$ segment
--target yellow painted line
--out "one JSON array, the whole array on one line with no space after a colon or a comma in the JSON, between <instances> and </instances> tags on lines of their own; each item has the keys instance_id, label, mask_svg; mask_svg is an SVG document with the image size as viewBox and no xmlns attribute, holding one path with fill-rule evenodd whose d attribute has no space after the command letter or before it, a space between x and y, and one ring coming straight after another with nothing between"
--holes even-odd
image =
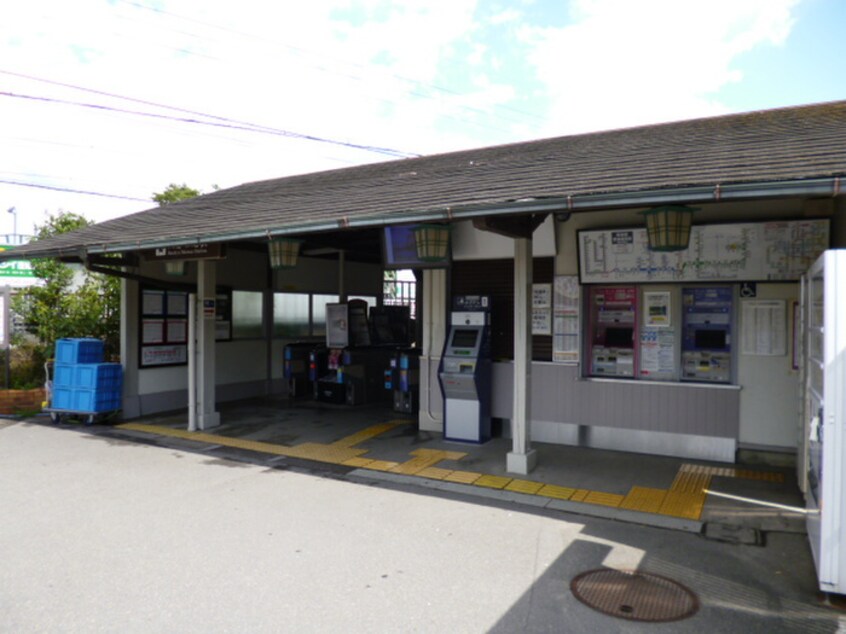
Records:
<instances>
[{"instance_id":1,"label":"yellow painted line","mask_svg":"<svg viewBox=\"0 0 846 634\"><path fill-rule=\"evenodd\" d=\"M419 477L438 480L443 480L454 471L436 467L428 467L423 469L416 474Z\"/></svg>"},{"instance_id":2,"label":"yellow painted line","mask_svg":"<svg viewBox=\"0 0 846 634\"><path fill-rule=\"evenodd\" d=\"M389 471L393 468L397 466L399 463L392 461L378 460L374 460L369 464L367 465L367 469L383 471Z\"/></svg>"},{"instance_id":3,"label":"yellow painted line","mask_svg":"<svg viewBox=\"0 0 846 634\"><path fill-rule=\"evenodd\" d=\"M589 490L581 489L575 489L571 497L571 501L583 502L590 492Z\"/></svg>"},{"instance_id":4,"label":"yellow painted line","mask_svg":"<svg viewBox=\"0 0 846 634\"><path fill-rule=\"evenodd\" d=\"M690 519L699 519L705 500L705 494L670 490L667 494L658 512L660 514L668 515Z\"/></svg>"},{"instance_id":5,"label":"yellow painted line","mask_svg":"<svg viewBox=\"0 0 846 634\"><path fill-rule=\"evenodd\" d=\"M518 479L514 479L506 485L505 490L521 493L532 495L536 494L545 486L543 483Z\"/></svg>"},{"instance_id":6,"label":"yellow painted line","mask_svg":"<svg viewBox=\"0 0 846 634\"><path fill-rule=\"evenodd\" d=\"M620 504L619 508L649 513L658 513L667 494L667 490L643 487L633 486Z\"/></svg>"},{"instance_id":7,"label":"yellow painted line","mask_svg":"<svg viewBox=\"0 0 846 634\"><path fill-rule=\"evenodd\" d=\"M572 488L554 485L544 485L537 493L538 496L548 497L566 500L570 499L575 491L576 490Z\"/></svg>"},{"instance_id":8,"label":"yellow painted line","mask_svg":"<svg viewBox=\"0 0 846 634\"><path fill-rule=\"evenodd\" d=\"M356 457L346 460L340 464L347 466L356 467L362 468L367 466L374 461L371 459Z\"/></svg>"},{"instance_id":9,"label":"yellow painted line","mask_svg":"<svg viewBox=\"0 0 846 634\"><path fill-rule=\"evenodd\" d=\"M483 475L481 473L461 471L456 470L452 472L443 479L446 481L467 484L472 484Z\"/></svg>"},{"instance_id":10,"label":"yellow painted line","mask_svg":"<svg viewBox=\"0 0 846 634\"><path fill-rule=\"evenodd\" d=\"M360 443L371 439L379 435L395 428L402 423L394 422L383 423L371 426L335 442L330 444L337 447L352 447Z\"/></svg>"},{"instance_id":11,"label":"yellow painted line","mask_svg":"<svg viewBox=\"0 0 846 634\"><path fill-rule=\"evenodd\" d=\"M512 478L492 475L483 475L472 483L474 486L478 486L497 489L502 489L511 482Z\"/></svg>"},{"instance_id":12,"label":"yellow painted line","mask_svg":"<svg viewBox=\"0 0 846 634\"><path fill-rule=\"evenodd\" d=\"M399 465L392 470L393 472L411 475L416 474L426 468L431 467L443 460L452 459L457 455L460 457L467 454L461 454L458 452L454 452L426 449L419 449L412 452L413 458Z\"/></svg>"},{"instance_id":13,"label":"yellow painted line","mask_svg":"<svg viewBox=\"0 0 846 634\"><path fill-rule=\"evenodd\" d=\"M585 503L613 507L619 507L624 498L623 495L594 491L590 491L584 500Z\"/></svg>"}]
</instances>

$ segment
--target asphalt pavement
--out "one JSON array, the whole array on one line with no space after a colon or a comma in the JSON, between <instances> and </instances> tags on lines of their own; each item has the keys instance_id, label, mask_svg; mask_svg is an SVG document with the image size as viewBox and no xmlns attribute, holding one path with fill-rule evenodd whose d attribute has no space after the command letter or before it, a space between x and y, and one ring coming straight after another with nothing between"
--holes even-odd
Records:
<instances>
[{"instance_id":1,"label":"asphalt pavement","mask_svg":"<svg viewBox=\"0 0 846 634\"><path fill-rule=\"evenodd\" d=\"M727 543L693 534L520 506L391 482L354 482L344 473L288 465L268 466L38 424L0 421L0 632L745 632L835 632L846 629L846 613L824 604L816 591L815 574L805 535L769 531L762 546ZM581 603L570 591L571 580L584 571L600 569L640 570L676 581L694 592L700 605L693 616L670 623L642 623L604 614Z\"/></svg>"}]
</instances>

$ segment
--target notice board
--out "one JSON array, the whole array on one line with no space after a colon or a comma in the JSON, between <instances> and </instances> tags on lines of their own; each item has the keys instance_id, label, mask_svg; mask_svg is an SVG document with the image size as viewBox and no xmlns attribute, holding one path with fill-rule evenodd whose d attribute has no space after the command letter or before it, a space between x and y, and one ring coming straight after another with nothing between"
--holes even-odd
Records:
<instances>
[{"instance_id":1,"label":"notice board","mask_svg":"<svg viewBox=\"0 0 846 634\"><path fill-rule=\"evenodd\" d=\"M655 282L770 281L797 281L829 244L829 222L826 218L790 221L704 225L692 227L689 248L685 251L666 253L650 252L645 228L585 230L578 233L580 280L582 284L646 283Z\"/></svg>"}]
</instances>

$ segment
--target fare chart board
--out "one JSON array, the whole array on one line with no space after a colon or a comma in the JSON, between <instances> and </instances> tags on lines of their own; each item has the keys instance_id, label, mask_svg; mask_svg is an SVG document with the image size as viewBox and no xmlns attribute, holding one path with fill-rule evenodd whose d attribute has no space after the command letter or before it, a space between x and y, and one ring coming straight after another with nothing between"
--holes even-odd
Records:
<instances>
[{"instance_id":1,"label":"fare chart board","mask_svg":"<svg viewBox=\"0 0 846 634\"><path fill-rule=\"evenodd\" d=\"M580 231L578 235L580 278L582 284L644 283L651 282L778 281L797 281L829 244L829 220L824 219L692 226L690 244L686 251L667 253L649 251L645 228L594 230Z\"/></svg>"}]
</instances>

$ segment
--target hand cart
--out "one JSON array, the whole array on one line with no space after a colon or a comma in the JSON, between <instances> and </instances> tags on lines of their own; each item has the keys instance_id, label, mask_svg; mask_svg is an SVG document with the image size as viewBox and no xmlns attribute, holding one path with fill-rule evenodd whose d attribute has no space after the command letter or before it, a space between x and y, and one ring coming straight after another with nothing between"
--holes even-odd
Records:
<instances>
[{"instance_id":1,"label":"hand cart","mask_svg":"<svg viewBox=\"0 0 846 634\"><path fill-rule=\"evenodd\" d=\"M106 419L116 414L120 409L111 409L103 411L83 410L56 408L52 407L54 386L53 382L54 360L48 360L45 364L45 396L48 406L43 408L44 412L49 413L52 423L66 422L72 419L82 422L87 425L91 425L98 419Z\"/></svg>"}]
</instances>

